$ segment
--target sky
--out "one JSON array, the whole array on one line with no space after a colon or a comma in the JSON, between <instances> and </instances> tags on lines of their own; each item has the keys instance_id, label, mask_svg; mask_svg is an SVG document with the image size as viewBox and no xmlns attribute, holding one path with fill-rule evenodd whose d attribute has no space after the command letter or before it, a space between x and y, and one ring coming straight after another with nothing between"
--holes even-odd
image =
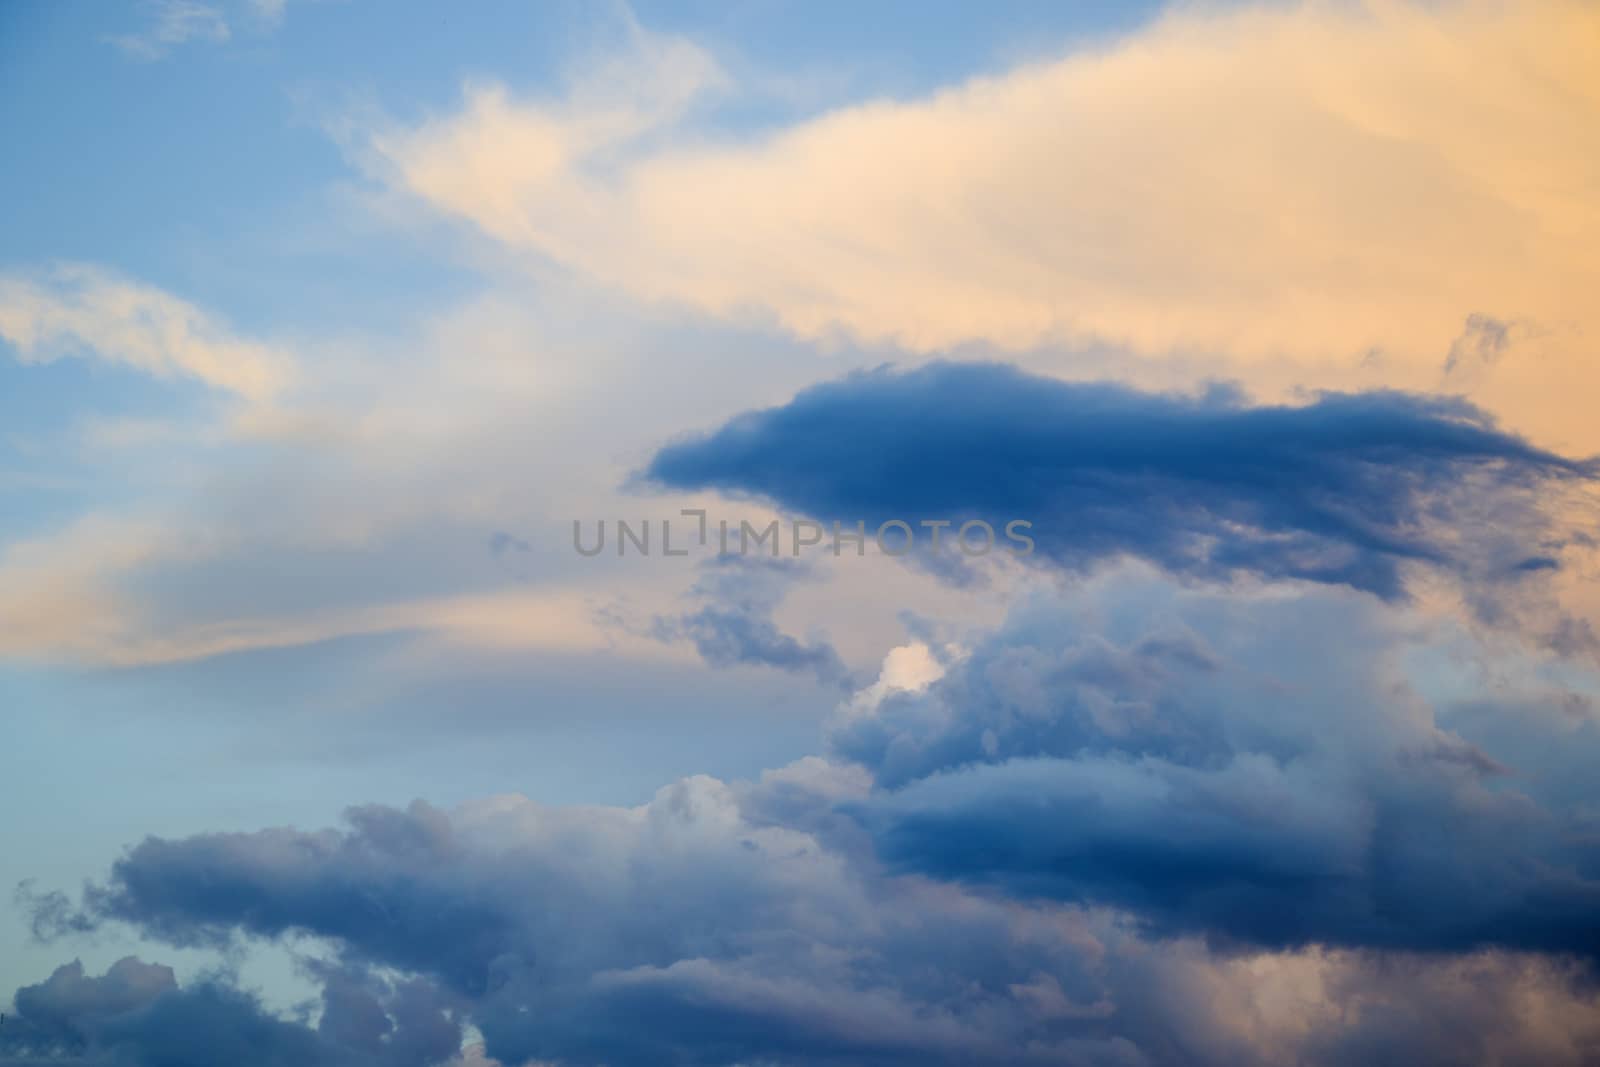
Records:
<instances>
[{"instance_id":1,"label":"sky","mask_svg":"<svg viewBox=\"0 0 1600 1067\"><path fill-rule=\"evenodd\" d=\"M1600 1064L1600 670L1599 435L1600 9L1581 0L1129 3L381 3L366 0L63 0L0 7L0 551L0 1064L568 1067L968 1064Z\"/></svg>"}]
</instances>

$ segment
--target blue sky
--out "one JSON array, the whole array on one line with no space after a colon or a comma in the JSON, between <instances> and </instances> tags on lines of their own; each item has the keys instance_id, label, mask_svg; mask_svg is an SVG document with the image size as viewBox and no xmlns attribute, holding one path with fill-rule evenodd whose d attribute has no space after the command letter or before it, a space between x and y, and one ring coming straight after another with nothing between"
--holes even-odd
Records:
<instances>
[{"instance_id":1,"label":"blue sky","mask_svg":"<svg viewBox=\"0 0 1600 1067\"><path fill-rule=\"evenodd\" d=\"M472 4L159 0L129 5L16 3L0 14L0 201L9 206L0 258L0 679L9 743L0 750L0 853L17 896L0 899L0 1003L14 990L0 1064L209 1062L549 1064L1370 1062L1376 1056L1584 1063L1600 1029L1589 973L1600 947L1593 791L1574 767L1597 750L1594 361L1600 91L1584 52L1600 25L1584 4ZM681 508L783 530L783 559L616 555L616 520L690 527ZM869 530L888 519L1032 523L1038 553L883 552ZM791 549L796 520L869 524L865 554ZM614 524L607 553L574 553L572 522Z\"/></svg>"}]
</instances>

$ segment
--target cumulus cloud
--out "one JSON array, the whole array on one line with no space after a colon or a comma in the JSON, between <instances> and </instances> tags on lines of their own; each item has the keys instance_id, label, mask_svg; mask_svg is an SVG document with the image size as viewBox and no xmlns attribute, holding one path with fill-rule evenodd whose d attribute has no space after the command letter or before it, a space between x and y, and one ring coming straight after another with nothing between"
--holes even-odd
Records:
<instances>
[{"instance_id":1,"label":"cumulus cloud","mask_svg":"<svg viewBox=\"0 0 1600 1067\"><path fill-rule=\"evenodd\" d=\"M1372 600L1330 589L1227 597L1123 578L1088 587L1069 604L1040 598L921 692L897 692L842 716L831 731L831 752L870 769L879 788L856 809L891 865L1035 896L1113 906L1138 916L1149 928L1272 947L1314 944L1461 952L1485 946L1600 956L1600 862L1587 798L1551 788L1545 769L1565 765L1568 752L1600 750L1600 725L1592 710L1593 679L1565 695L1508 685L1468 724L1455 701L1429 696L1429 668L1407 663L1417 649L1457 641L1383 610ZM1486 653L1468 645L1455 651L1466 663ZM1575 720L1551 714L1579 699Z\"/></svg>"},{"instance_id":2,"label":"cumulus cloud","mask_svg":"<svg viewBox=\"0 0 1600 1067\"><path fill-rule=\"evenodd\" d=\"M237 336L216 319L186 301L151 286L131 281L94 267L72 264L38 275L0 274L0 338L12 345L24 362L44 362L65 356L86 355L121 363L160 377L183 376L252 399L267 399L287 384L293 375L293 361L285 351Z\"/></svg>"},{"instance_id":3,"label":"cumulus cloud","mask_svg":"<svg viewBox=\"0 0 1600 1067\"><path fill-rule=\"evenodd\" d=\"M358 810L348 831L307 834L287 830L146 842L133 850L89 903L96 914L137 923L150 935L185 944L214 942L238 932L268 937L291 931L326 937L353 959L425 974L467 1000L490 1055L507 1064L534 1058L570 1064L723 1064L742 1061L923 1063L1058 1062L1071 1046L1116 1062L1129 1041L1104 1033L1095 935L1089 919L1057 909L1027 909L910 879L882 880L849 841L830 845L823 830L793 829L772 816L817 810L829 798L859 789L861 778L812 761L743 788L700 777L670 785L642 808L546 808L516 797L485 801L448 816L431 808Z\"/></svg>"},{"instance_id":4,"label":"cumulus cloud","mask_svg":"<svg viewBox=\"0 0 1600 1067\"><path fill-rule=\"evenodd\" d=\"M1003 365L938 363L905 373L885 369L810 388L784 406L740 415L713 433L664 446L649 462L644 476L665 487L760 495L797 512L837 521L983 520L996 532L1024 519L1042 557L1075 569L1124 555L1146 559L1179 574L1214 576L1245 574L1341 583L1394 599L1404 592L1406 564L1431 564L1488 583L1552 567L1566 537L1555 518L1559 489L1593 482L1596 467L1542 451L1496 428L1482 412L1458 400L1391 393L1323 395L1299 407L1253 405L1236 391L1219 387L1196 396L1152 394L1113 384L1072 383L1036 377Z\"/></svg>"},{"instance_id":5,"label":"cumulus cloud","mask_svg":"<svg viewBox=\"0 0 1600 1067\"><path fill-rule=\"evenodd\" d=\"M89 976L79 961L61 966L44 982L19 989L15 995L16 1014L0 1030L0 1064L10 1067L51 1064L120 1067L215 1063L254 1067L424 1067L452 1059L460 1049L462 1034L443 1001L425 982L392 983L351 970L326 973L318 1025L274 1017L253 995L220 978L206 978L181 988L170 968L127 957L112 965L102 977Z\"/></svg>"},{"instance_id":6,"label":"cumulus cloud","mask_svg":"<svg viewBox=\"0 0 1600 1067\"><path fill-rule=\"evenodd\" d=\"M129 921L180 945L291 932L324 937L346 961L318 976L327 983L318 1026L264 1021L239 994L206 986L191 999L214 1014L183 1043L163 1026L190 1004L162 981L164 1012L136 1009L140 1024L87 1032L172 1036L170 1045L128 1044L129 1063L152 1067L181 1048L204 1062L248 1021L261 1051L229 1062L276 1063L265 1051L295 1042L302 1063L437 1063L400 1038L418 1031L435 1035L433 1056L470 1020L496 1062L627 1066L651 1064L1062 1064L1349 1064L1384 1055L1477 1062L1492 1054L1578 1065L1595 1036L1594 989L1562 961L1506 952L1447 959L1334 951L1215 953L1193 938L1150 942L1114 914L1017 900L883 871L840 804L861 797L868 784L857 770L812 759L741 785L700 778L674 783L641 808L548 808L511 796L469 805L449 815L428 807L359 809L343 831L211 835L138 845L90 900L97 915ZM374 966L419 974L411 999L362 977ZM53 1018L27 989L16 998L31 1026Z\"/></svg>"},{"instance_id":7,"label":"cumulus cloud","mask_svg":"<svg viewBox=\"0 0 1600 1067\"><path fill-rule=\"evenodd\" d=\"M208 834L138 843L72 909L48 894L37 898L62 935L112 921L173 945L225 947L244 939L321 938L339 962L320 976L394 974L425 983L424 1004L480 1031L494 1060L584 1065L782 1063L1163 1063L1586 1062L1598 1033L1590 968L1600 947L1591 781L1581 773L1600 751L1591 678L1555 685L1540 665L1341 589L1199 593L1144 572L1105 578L1067 600L1040 598L938 662L923 644L896 650L878 682L841 706L824 758L808 758L747 783L685 778L638 808L547 806L505 795L455 809L358 807L342 829ZM1432 658L1473 662L1499 677L1494 702L1460 703ZM393 991L379 994L390 1027L402 1032ZM350 1032L324 1015L317 1041Z\"/></svg>"}]
</instances>

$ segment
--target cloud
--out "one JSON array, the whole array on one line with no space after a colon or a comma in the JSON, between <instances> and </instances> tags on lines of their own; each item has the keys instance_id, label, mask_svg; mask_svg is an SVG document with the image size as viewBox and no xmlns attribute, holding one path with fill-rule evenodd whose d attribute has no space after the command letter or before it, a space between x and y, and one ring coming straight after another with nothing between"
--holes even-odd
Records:
<instances>
[{"instance_id":1,"label":"cloud","mask_svg":"<svg viewBox=\"0 0 1600 1067\"><path fill-rule=\"evenodd\" d=\"M571 568L570 515L610 512L618 474L612 454L613 426L570 426L559 413L598 403L609 388L570 372L570 367L642 363L638 349L582 328L599 314L566 291L548 296L569 319L539 301L478 298L429 313L391 335L306 339L290 354L227 329L222 316L98 267L8 274L0 285L0 333L27 362L89 355L227 389L181 415L131 413L110 424L87 415L42 437L29 456L72 473L86 491L22 527L0 549L0 659L123 665L165 663L364 634L428 631L494 648L619 649L618 639L593 626L591 602L613 595L606 578ZM603 401L645 440L671 432L683 415L660 399L690 391L665 369L644 374L641 394ZM532 551L507 543L501 558L465 550L493 530L514 530ZM681 653L640 638L632 649L656 660ZM657 571L655 604L678 591L673 576ZM532 480L542 488L534 499L514 490ZM621 313L606 320L633 339Z\"/></svg>"},{"instance_id":2,"label":"cloud","mask_svg":"<svg viewBox=\"0 0 1600 1067\"><path fill-rule=\"evenodd\" d=\"M982 520L996 533L1023 519L1041 557L1076 570L1125 555L1146 559L1178 574L1218 577L1245 574L1345 584L1393 599L1405 591L1405 566L1428 563L1487 583L1529 573L1529 558L1549 559L1565 542L1554 514L1561 489L1591 482L1594 466L1543 452L1496 428L1483 413L1461 401L1393 393L1325 394L1299 407L1253 405L1234 390L1216 388L1197 396L1146 393L1114 384L1072 383L1032 376L1002 365L937 363L907 373L883 369L806 389L784 406L740 415L715 432L665 446L651 459L643 475L662 487L761 495L782 508L846 524Z\"/></svg>"},{"instance_id":3,"label":"cloud","mask_svg":"<svg viewBox=\"0 0 1600 1067\"><path fill-rule=\"evenodd\" d=\"M126 54L137 59L152 61L163 58L174 48L195 40L222 43L230 39L231 33L227 20L219 8L194 0L145 0L138 6L147 14L147 25L139 32L113 36L108 39ZM262 4L263 10L272 5Z\"/></svg>"},{"instance_id":4,"label":"cloud","mask_svg":"<svg viewBox=\"0 0 1600 1067\"><path fill-rule=\"evenodd\" d=\"M92 977L77 960L58 968L47 981L20 989L15 994L16 1013L0 1030L0 1065L70 1064L133 1067L224 1062L244 1067L424 1067L452 1059L461 1046L461 1027L446 1014L446 1004L423 982L393 984L354 971L325 974L321 1017L317 1027L274 1017L252 995L214 977L180 988L170 968L127 957L112 965L102 977Z\"/></svg>"},{"instance_id":5,"label":"cloud","mask_svg":"<svg viewBox=\"0 0 1600 1067\"><path fill-rule=\"evenodd\" d=\"M1469 641L1418 667L1412 623L1339 588L1191 592L1145 578L1039 603L960 649L908 644L839 716L827 752L752 781L677 780L639 807L554 807L502 796L455 808L361 806L339 828L202 834L137 842L79 902L39 895L38 929L70 936L110 921L183 947L312 936L332 950L317 1021L275 1017L233 984L128 959L97 978L72 965L21 991L0 1035L0 1062L418 1064L453 1057L470 1023L504 1064L1180 1064L1589 1061L1597 1042L1593 713L1579 684L1477 686L1471 709L1435 694L1465 669L1508 670ZM682 140L700 100L726 82L703 49L641 32L628 55L558 100L529 103L491 85L470 89L463 112L378 138L394 183L502 239L632 294L725 315L767 314L809 340L842 332L916 349L1109 338L1137 353L1215 346L1245 361L1346 359L1378 347L1436 373L1455 342L1453 373L1513 374L1526 341L1590 328L1588 12L1510 5L1249 10L1178 15L1118 45L1012 71L918 101L864 103L779 130ZM439 359L330 366L324 407L251 413L268 465L240 464L163 523L86 523L13 548L0 565L3 651L139 663L414 627L575 652L607 648L582 590L483 591L473 567L511 559L548 578L539 535L482 542L486 529L544 530L507 498L594 502L582 486L693 403L716 411L721 373L651 372L531 337L527 318L464 315L438 332ZM849 378L660 454L654 474L855 519L861 507L1034 507L1073 524L1041 540L1041 555L1080 570L1132 553L1184 576L1306 578L1402 597L1413 565L1524 583L1564 560L1552 502L1591 471L1502 432L1468 404L1392 393L1328 395L1296 407L1254 405L1225 390L1187 397L1031 378L1002 368L943 366ZM168 293L83 267L0 283L0 333L29 361L84 352L258 401L283 391L293 363ZM709 660L834 671L833 645L779 627L782 568L710 580L671 625ZM599 401L635 440L565 437ZM738 387L787 396L790 371L767 366ZM608 371L580 390L563 376L599 365ZM617 318L580 309L574 334ZM1581 400L1583 376L1549 375Z\"/></svg>"},{"instance_id":6,"label":"cloud","mask_svg":"<svg viewBox=\"0 0 1600 1067\"><path fill-rule=\"evenodd\" d=\"M130 956L111 966L102 978L87 976L80 962L59 967L46 982L19 990L14 998L24 1026L31 1030L39 1041L53 1045L69 1045L83 1042L82 1025L108 1017L114 1017L146 1007L161 996L178 988L171 968L145 964Z\"/></svg>"},{"instance_id":7,"label":"cloud","mask_svg":"<svg viewBox=\"0 0 1600 1067\"><path fill-rule=\"evenodd\" d=\"M74 265L35 275L0 275L0 337L14 347L24 362L45 362L66 356L90 355L133 367L158 377L185 376L252 400L266 400L290 383L295 368L290 355L269 345L240 338L202 310L157 288L124 279L98 268Z\"/></svg>"},{"instance_id":8,"label":"cloud","mask_svg":"<svg viewBox=\"0 0 1600 1067\"><path fill-rule=\"evenodd\" d=\"M502 88L475 86L456 115L374 140L390 184L498 239L650 300L674 300L716 315L766 314L807 339L844 334L927 353L975 342L1018 352L1042 344L1112 344L1137 353L1224 352L1245 376L1294 363L1305 377L1328 376L1376 352L1410 388L1426 387L1470 314L1543 323L1558 341L1539 364L1501 368L1494 393L1527 429L1600 445L1567 392L1573 377L1592 382L1584 347L1600 327L1588 295L1597 284L1591 162L1600 151L1600 87L1583 44L1600 32L1594 6L1576 2L1370 2L1183 6L1124 38L971 80L919 99L864 101L775 129L712 133L662 112L631 128L579 99L517 100Z\"/></svg>"},{"instance_id":9,"label":"cloud","mask_svg":"<svg viewBox=\"0 0 1600 1067\"><path fill-rule=\"evenodd\" d=\"M104 577L197 549L204 538L192 530L186 537L149 520L88 515L46 537L12 541L0 547L0 655L8 658L97 657L111 654L110 649L133 637L137 612L124 593Z\"/></svg>"},{"instance_id":10,"label":"cloud","mask_svg":"<svg viewBox=\"0 0 1600 1067\"><path fill-rule=\"evenodd\" d=\"M652 33L630 22L618 54L586 62L563 100L528 107L511 100L503 87L487 84L468 86L465 116L430 122L414 129L396 128L376 133L370 145L381 171L393 182L442 203L463 204L482 196L488 198L474 217L497 237L517 244L538 243L541 223L522 215L521 205L543 199L570 201L583 195L579 168L595 156L620 150L635 140L678 121L699 98L725 84L725 76L708 51L680 37Z\"/></svg>"},{"instance_id":11,"label":"cloud","mask_svg":"<svg viewBox=\"0 0 1600 1067\"><path fill-rule=\"evenodd\" d=\"M998 888L1010 895L1057 899L1126 910L1152 931L1274 948L1320 945L1458 953L1493 947L1600 958L1600 866L1589 794L1551 788L1574 753L1600 754L1594 677L1560 697L1528 685L1535 671L1342 590L1234 595L1179 591L1168 583L1119 576L1080 589L1070 601L1039 598L921 691L888 693L868 708L852 707L831 729L830 752L871 770L878 790L853 806L891 867ZM1473 680L1475 720L1453 698L1428 696L1438 673L1485 661L1501 662L1499 681Z\"/></svg>"},{"instance_id":12,"label":"cloud","mask_svg":"<svg viewBox=\"0 0 1600 1067\"><path fill-rule=\"evenodd\" d=\"M317 936L340 959L312 975L325 986L317 1029L270 1030L237 994L208 986L186 1000L161 983L169 1010L135 1017L184 1018L186 1005L206 1006L216 1031L262 1033L261 1049L301 1043L301 1062L399 1063L404 1033L457 1034L469 1023L484 1035L487 1056L506 1064L715 1067L738 1062L785 1064L1348 1064L1404 1055L1413 1062L1482 1061L1492 1053L1520 1062L1581 1063L1596 1030L1595 994L1578 969L1558 959L1502 951L1455 957L1325 950L1212 952L1198 939L1150 940L1118 914L1010 897L883 870L846 808L870 795L862 769L811 758L743 784L698 777L672 783L641 808L551 807L507 795L446 812L422 805L354 809L345 828L312 833L283 829L141 842L85 901L99 922L115 917L176 945L223 944L242 937ZM92 1035L169 1033L153 1021L111 1029L73 1022ZM199 1028L184 1047L205 1063L212 1032ZM41 1020L40 997L23 990L17 1006ZM140 1067L166 1062L139 1044L129 1059ZM332 1047L350 1060L319 1060ZM377 972L416 977L377 982Z\"/></svg>"},{"instance_id":13,"label":"cloud","mask_svg":"<svg viewBox=\"0 0 1600 1067\"><path fill-rule=\"evenodd\" d=\"M810 757L747 782L683 778L637 808L544 805L510 795L454 808L360 806L339 829L212 833L139 842L75 903L36 894L41 933L72 937L111 921L175 946L230 949L249 939L316 938L337 961L315 977L394 975L379 1004L317 1027L318 1042L441 1025L439 1012L482 1033L494 1060L576 1065L861 1063L1352 1064L1372 1061L1585 1063L1599 1018L1590 969L1600 948L1591 766L1600 749L1600 679L1340 588L1198 591L1134 569L1022 604L1002 627L935 650L918 642L892 652L878 681L841 706L822 758ZM393 998L401 980L423 982L418 1019Z\"/></svg>"},{"instance_id":14,"label":"cloud","mask_svg":"<svg viewBox=\"0 0 1600 1067\"><path fill-rule=\"evenodd\" d=\"M1097 1003L1097 982L1075 954L1094 940L1081 917L1036 915L913 880L879 883L871 867L813 833L776 824L767 815L810 811L857 780L812 762L747 788L698 777L668 786L642 808L547 808L510 796L474 804L450 817L419 803L407 811L359 809L345 832L209 835L178 841L149 840L132 850L91 902L97 914L136 922L151 935L180 943L214 943L236 931L263 937L295 931L327 938L353 959L430 975L472 1004L472 1018L501 1062L719 1064L755 1058L792 1062L852 1062L865 1054L897 1062L1008 1062L1036 1041L1023 1061L1056 1062L1065 1039L1112 1051L1126 1042L1084 1033L1074 1013L1041 1009L1036 995L1011 992L1010 984L1054 987L1059 1004ZM947 943L936 949L927 939L935 928Z\"/></svg>"},{"instance_id":15,"label":"cloud","mask_svg":"<svg viewBox=\"0 0 1600 1067\"><path fill-rule=\"evenodd\" d=\"M90 514L50 534L0 545L0 660L130 667L183 662L237 652L307 645L346 636L425 632L485 648L550 649L565 652L607 653L655 661L673 655L653 639L601 627L593 618L597 591L568 581L543 583L537 588L493 589L401 597L391 588L360 602L309 603L297 609L246 604L226 614L187 601L175 612L137 580L156 573L216 573L236 561L274 550L293 553L294 547L240 523L196 522L185 527L172 519Z\"/></svg>"},{"instance_id":16,"label":"cloud","mask_svg":"<svg viewBox=\"0 0 1600 1067\"><path fill-rule=\"evenodd\" d=\"M261 21L270 26L275 26L282 23L289 0L250 0L250 6Z\"/></svg>"},{"instance_id":17,"label":"cloud","mask_svg":"<svg viewBox=\"0 0 1600 1067\"><path fill-rule=\"evenodd\" d=\"M1462 334L1452 343L1444 365L1446 379L1457 379L1493 364L1504 358L1513 345L1524 338L1531 329L1527 323L1502 321L1489 316L1476 313L1468 316Z\"/></svg>"},{"instance_id":18,"label":"cloud","mask_svg":"<svg viewBox=\"0 0 1600 1067\"><path fill-rule=\"evenodd\" d=\"M657 615L647 631L659 641L690 640L706 663L716 667L743 665L767 666L790 672L815 674L822 683L848 685L850 672L835 649L822 637L804 641L781 631L771 617L792 582L815 579L814 570L801 561L764 559L730 555L718 556L702 564L702 575L688 595L703 602L693 610L676 616Z\"/></svg>"}]
</instances>

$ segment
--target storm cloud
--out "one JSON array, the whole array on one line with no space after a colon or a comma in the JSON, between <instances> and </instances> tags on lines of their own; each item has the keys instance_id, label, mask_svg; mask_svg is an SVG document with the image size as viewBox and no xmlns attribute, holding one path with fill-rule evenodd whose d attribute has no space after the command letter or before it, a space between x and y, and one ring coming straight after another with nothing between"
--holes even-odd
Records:
<instances>
[{"instance_id":1,"label":"storm cloud","mask_svg":"<svg viewBox=\"0 0 1600 1067\"><path fill-rule=\"evenodd\" d=\"M0 1065L69 1064L104 1067L182 1067L224 1063L241 1067L425 1067L453 1059L459 1051L463 1034L444 1000L425 982L411 981L396 985L360 972L330 970L325 973L320 1018L316 1025L274 1016L254 996L217 976L180 986L171 968L127 956L98 977L88 974L80 962L65 963L43 982L16 990L15 1013L0 1030Z\"/></svg>"},{"instance_id":2,"label":"storm cloud","mask_svg":"<svg viewBox=\"0 0 1600 1067\"><path fill-rule=\"evenodd\" d=\"M1458 952L1494 947L1600 957L1600 855L1587 791L1565 771L1580 752L1600 758L1592 678L1579 689L1544 691L1512 654L1498 663L1497 699L1464 705L1439 690L1444 678L1494 661L1475 643L1390 614L1369 598L1333 588L1247 596L1209 594L1124 575L1080 589L1071 601L1039 597L921 692L890 692L868 710L850 709L832 726L831 755L871 770L877 789L852 809L871 828L884 861L899 869L1000 888L1009 894L1111 906L1137 917L1147 930L1264 947L1317 945Z\"/></svg>"},{"instance_id":3,"label":"storm cloud","mask_svg":"<svg viewBox=\"0 0 1600 1067\"><path fill-rule=\"evenodd\" d=\"M713 432L660 448L642 474L658 487L757 496L794 512L841 523L981 519L998 530L1013 519L1031 521L1040 556L1073 570L1120 557L1142 558L1177 574L1216 577L1245 574L1343 584L1395 599L1405 594L1405 565L1428 564L1483 581L1512 579L1550 565L1567 540L1550 512L1550 497L1560 488L1593 482L1596 466L1545 452L1495 427L1487 415L1462 400L1397 393L1325 394L1302 406L1256 406L1234 388L1218 386L1198 395L1147 393L1119 384L1065 382L997 364L939 363L908 371L880 369L805 389L784 406L743 414Z\"/></svg>"},{"instance_id":4,"label":"storm cloud","mask_svg":"<svg viewBox=\"0 0 1600 1067\"><path fill-rule=\"evenodd\" d=\"M320 977L333 989L342 975L401 974L425 993L408 1009L393 987L373 1009L317 1022L314 1045L384 1054L407 1025L443 1035L470 1022L499 1062L624 1067L649 1064L1346 1064L1373 1062L1590 1062L1600 1030L1593 978L1600 896L1589 768L1600 750L1590 677L1555 686L1538 665L1348 589L1201 591L1138 567L1020 605L1001 628L922 655L933 671L892 670L840 707L825 752L742 783L697 776L669 784L639 808L550 806L507 795L453 809L358 807L337 830L208 834L140 842L73 906L41 897L62 937L113 922L174 945L219 947L286 937L318 939L339 963ZM1452 699L1445 665L1479 660L1499 677L1495 701Z\"/></svg>"},{"instance_id":5,"label":"storm cloud","mask_svg":"<svg viewBox=\"0 0 1600 1067\"><path fill-rule=\"evenodd\" d=\"M744 784L695 778L669 785L643 808L550 808L509 796L444 813L420 805L374 818L370 808L340 831L213 835L137 845L90 902L100 922L115 917L177 944L228 936L315 935L345 962L323 969L322 1011L316 1024L270 1018L247 996L214 983L179 991L164 968L132 998L118 964L116 988L69 996L36 992L84 985L80 968L17 994L28 1025L66 1023L87 1038L72 1048L12 1043L0 1063L211 1064L231 1049L238 1064L376 1065L441 1063L469 1020L499 1064L726 1067L733 1064L1029 1064L1148 1065L1400 1062L1475 1062L1496 1054L1509 1061L1582 1064L1600 1032L1594 988L1575 967L1552 957L1496 952L1460 957L1316 951L1221 954L1194 937L1152 940L1114 911L1008 897L883 868L855 821L840 812L873 789L860 769L812 758ZM416 976L375 992L361 976L389 966ZM476 937L488 913L505 934L493 945ZM448 948L454 930L468 949Z\"/></svg>"}]
</instances>

